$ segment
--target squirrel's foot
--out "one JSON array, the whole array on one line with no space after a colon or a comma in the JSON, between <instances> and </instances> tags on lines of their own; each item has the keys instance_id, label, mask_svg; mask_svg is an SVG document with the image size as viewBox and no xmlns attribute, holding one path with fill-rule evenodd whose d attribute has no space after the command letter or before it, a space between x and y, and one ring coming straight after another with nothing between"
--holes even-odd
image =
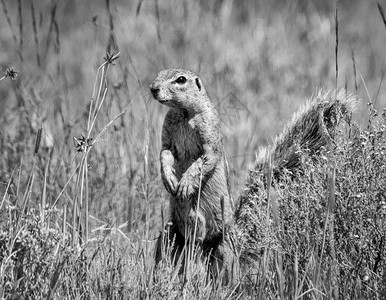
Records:
<instances>
[{"instance_id":1,"label":"squirrel's foot","mask_svg":"<svg viewBox=\"0 0 386 300\"><path fill-rule=\"evenodd\" d=\"M195 186L193 177L188 175L184 174L179 183L177 193L177 197L180 199L185 200L189 198L194 194L197 189L197 187Z\"/></svg>"},{"instance_id":2,"label":"squirrel's foot","mask_svg":"<svg viewBox=\"0 0 386 300\"><path fill-rule=\"evenodd\" d=\"M161 172L162 179L165 187L167 191L171 194L175 196L177 192L178 186L178 180L176 176L175 177L175 172L174 168L170 168L172 169L166 169Z\"/></svg>"}]
</instances>

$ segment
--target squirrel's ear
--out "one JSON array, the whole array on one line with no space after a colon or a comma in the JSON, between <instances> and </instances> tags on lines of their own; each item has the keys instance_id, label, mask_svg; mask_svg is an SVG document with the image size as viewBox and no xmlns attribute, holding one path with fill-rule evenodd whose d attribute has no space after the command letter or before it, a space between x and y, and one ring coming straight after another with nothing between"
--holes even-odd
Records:
<instances>
[{"instance_id":1,"label":"squirrel's ear","mask_svg":"<svg viewBox=\"0 0 386 300\"><path fill-rule=\"evenodd\" d=\"M200 80L197 76L195 79L195 81L197 86L199 90L200 92L201 90L201 85Z\"/></svg>"}]
</instances>

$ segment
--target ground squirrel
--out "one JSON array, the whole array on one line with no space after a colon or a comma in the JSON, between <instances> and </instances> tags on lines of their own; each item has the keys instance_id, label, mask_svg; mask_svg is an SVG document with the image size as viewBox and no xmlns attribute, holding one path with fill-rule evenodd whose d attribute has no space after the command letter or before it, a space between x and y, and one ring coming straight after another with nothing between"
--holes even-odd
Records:
<instances>
[{"instance_id":1,"label":"ground squirrel","mask_svg":"<svg viewBox=\"0 0 386 300\"><path fill-rule=\"evenodd\" d=\"M300 109L283 131L274 141L273 145L260 150L246 187L240 196L234 211L229 191L227 174L218 114L214 106L208 97L201 81L197 75L189 71L173 69L161 71L150 87L153 97L161 103L170 107L164 123L162 135L161 172L165 187L171 195L171 220L173 224L170 230L176 246L174 254L182 249L197 220L198 224L196 240L201 240L204 252L211 253L210 258L214 257L217 264L213 264L226 276L222 277L226 282L235 278L235 274L244 268L248 268L258 259L261 240L261 234L253 222L259 221L259 215L256 209L257 203L267 199L256 199L257 189L266 189L267 185L260 185L260 174L272 174L275 181L280 181L283 174L293 174L293 179L302 169L305 156L317 157L322 148L333 149L334 133L342 118L349 118L357 99L343 91L322 91L311 97L310 101ZM156 253L156 261L161 260L161 239L159 238ZM226 230L222 230L222 218L221 199L224 199L224 222ZM202 177L200 202L197 208L198 193L201 173Z\"/></svg>"},{"instance_id":2,"label":"ground squirrel","mask_svg":"<svg viewBox=\"0 0 386 300\"><path fill-rule=\"evenodd\" d=\"M194 231L196 232L195 241L200 243L205 253L219 253L220 245L223 239L223 228L227 228L232 221L234 215L232 202L229 190L228 177L223 146L219 115L207 94L200 78L194 72L177 69L168 69L160 72L150 86L151 93L157 101L169 107L169 110L165 118L162 131L162 149L160 155L162 180L166 189L170 194L170 205L172 225L170 229L177 251L181 251L186 241L192 238ZM160 239L156 251L156 262L161 259Z\"/></svg>"}]
</instances>

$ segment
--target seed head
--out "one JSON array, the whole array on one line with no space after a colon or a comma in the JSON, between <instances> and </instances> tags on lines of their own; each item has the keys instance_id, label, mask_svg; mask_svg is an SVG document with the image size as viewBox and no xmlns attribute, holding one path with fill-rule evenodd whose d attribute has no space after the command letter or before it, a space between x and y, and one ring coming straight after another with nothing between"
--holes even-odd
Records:
<instances>
[{"instance_id":1,"label":"seed head","mask_svg":"<svg viewBox=\"0 0 386 300\"><path fill-rule=\"evenodd\" d=\"M7 68L3 77L1 78L0 79L1 80L6 79L4 78L8 77L12 80L15 80L17 76L18 71L17 71L11 66Z\"/></svg>"},{"instance_id":2,"label":"seed head","mask_svg":"<svg viewBox=\"0 0 386 300\"><path fill-rule=\"evenodd\" d=\"M104 57L105 61L109 64L113 64L114 66L114 61L118 59L120 55L120 52L116 53L109 54L111 53L107 52L106 51L106 56Z\"/></svg>"},{"instance_id":3,"label":"seed head","mask_svg":"<svg viewBox=\"0 0 386 300\"><path fill-rule=\"evenodd\" d=\"M91 138L87 139L82 135L79 136L81 137L73 137L74 141L74 146L75 144L76 151L81 152L85 152L87 148L92 146L92 143L93 139Z\"/></svg>"}]
</instances>

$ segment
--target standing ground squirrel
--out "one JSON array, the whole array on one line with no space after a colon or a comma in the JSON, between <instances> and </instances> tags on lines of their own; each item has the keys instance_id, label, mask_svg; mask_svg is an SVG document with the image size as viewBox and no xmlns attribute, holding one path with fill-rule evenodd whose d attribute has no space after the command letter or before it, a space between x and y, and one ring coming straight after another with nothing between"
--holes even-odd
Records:
<instances>
[{"instance_id":1,"label":"standing ground squirrel","mask_svg":"<svg viewBox=\"0 0 386 300\"><path fill-rule=\"evenodd\" d=\"M199 77L191 71L176 69L168 69L160 72L150 86L151 93L157 101L169 107L169 110L165 118L162 131L162 149L160 155L162 180L166 189L170 194L171 225L170 232L175 244L175 251L180 252L187 240L192 239L195 230L195 242L200 242L205 253L221 253L221 243L223 239L223 228L227 228L232 223L234 212L229 190L228 179L219 116L213 104L210 100ZM156 254L156 261L161 260L161 242L159 239ZM222 259L221 254L216 258Z\"/></svg>"},{"instance_id":2,"label":"standing ground squirrel","mask_svg":"<svg viewBox=\"0 0 386 300\"><path fill-rule=\"evenodd\" d=\"M258 189L266 189L267 185L261 184L261 175L264 175L266 183L271 172L275 181L280 181L283 174L292 174L294 180L303 167L305 157L318 157L322 149L333 150L335 132L342 118L349 119L356 103L356 98L343 91L322 91L313 96L308 103L295 114L292 120L274 141L273 145L260 149L254 168L251 172L246 187L238 199L235 210L229 193L228 176L226 167L218 114L214 106L209 99L201 82L197 75L189 71L171 69L160 72L150 87L153 97L161 103L170 107L163 126L161 158L161 172L164 185L170 194L171 220L172 224L169 237L174 241L173 255L177 258L192 235L197 221L195 242L200 241L205 254L210 254L210 261L216 274L219 270L223 276L223 282L240 278L236 275L243 269L249 269L258 261L262 240L262 235L255 223L259 223L260 214L258 208L266 199L256 198ZM156 253L156 263L162 259L162 234L158 241Z\"/></svg>"}]
</instances>

